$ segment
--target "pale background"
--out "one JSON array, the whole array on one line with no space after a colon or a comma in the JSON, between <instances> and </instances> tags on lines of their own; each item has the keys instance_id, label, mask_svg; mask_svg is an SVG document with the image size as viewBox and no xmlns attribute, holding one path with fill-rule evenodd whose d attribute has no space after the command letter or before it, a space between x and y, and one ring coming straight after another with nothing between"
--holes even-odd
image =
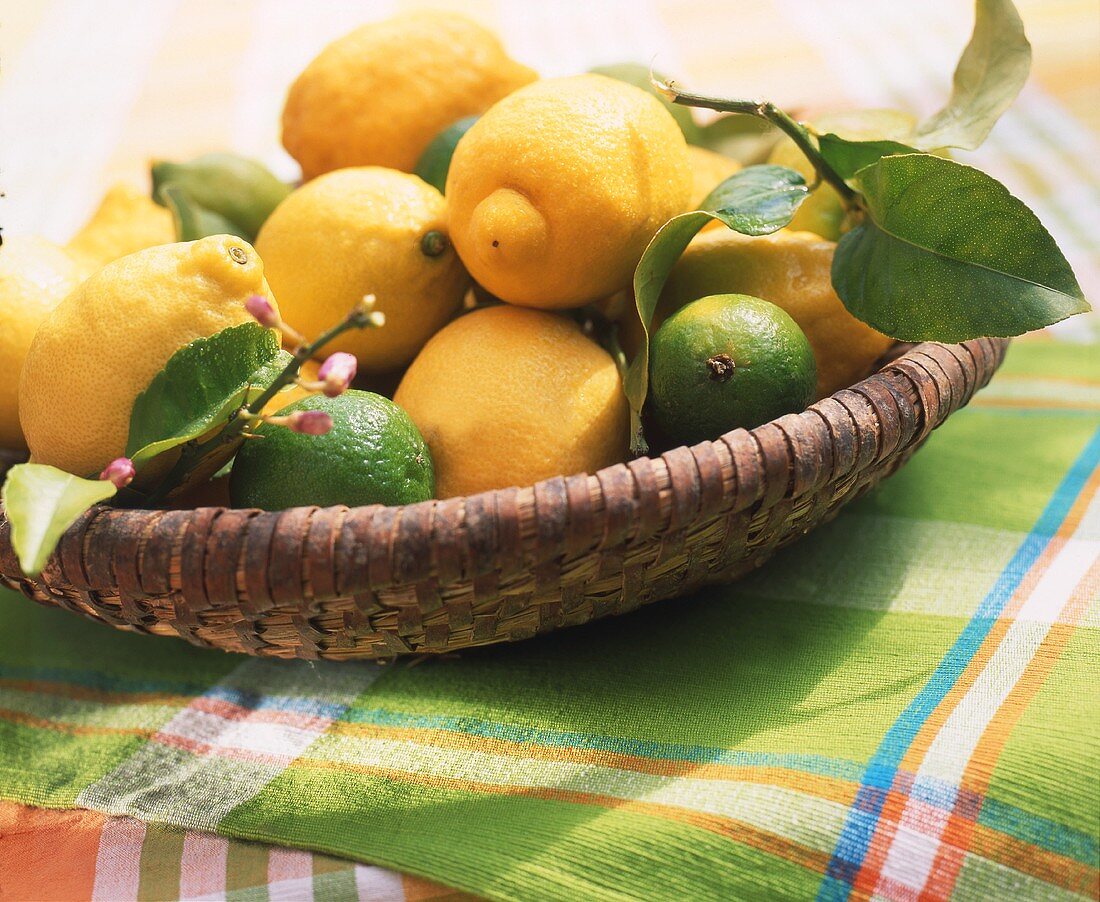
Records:
<instances>
[{"instance_id":1,"label":"pale background","mask_svg":"<svg viewBox=\"0 0 1100 902\"><path fill-rule=\"evenodd\" d=\"M764 97L805 112L839 107L896 106L927 114L947 97L953 65L971 29L973 12L970 0L758 0L587 0L531 3L512 0L419 3L388 0L234 0L0 0L0 185L8 196L0 202L0 222L6 233L36 232L63 241L78 227L109 183L122 178L144 185L148 160L156 156L180 159L211 149L231 149L258 157L289 179L297 170L278 144L278 117L285 90L296 73L327 41L364 22L415 6L461 9L499 31L513 55L546 75L570 74L600 63L632 60L652 63L693 89L732 96ZM1015 107L971 161L997 176L1032 206L1066 251L1088 296L1100 299L1100 5L1096 0L1018 0L1036 52L1032 80ZM1069 328L1069 334L1084 334L1083 322Z\"/></svg>"}]
</instances>

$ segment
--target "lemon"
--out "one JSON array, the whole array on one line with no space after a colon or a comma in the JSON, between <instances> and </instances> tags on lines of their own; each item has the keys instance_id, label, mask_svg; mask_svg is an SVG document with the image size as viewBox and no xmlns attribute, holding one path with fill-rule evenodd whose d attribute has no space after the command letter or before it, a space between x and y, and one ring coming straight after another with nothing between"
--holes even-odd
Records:
<instances>
[{"instance_id":1,"label":"lemon","mask_svg":"<svg viewBox=\"0 0 1100 902\"><path fill-rule=\"evenodd\" d=\"M831 286L831 266L836 245L811 233L781 231L765 237L749 237L724 229L703 232L694 239L672 271L662 295L653 326L690 301L709 295L731 293L748 294L774 303L787 312L805 333L815 353L818 373L817 394L818 398L848 386L867 374L874 362L892 345L893 341L850 315Z\"/></svg>"},{"instance_id":2,"label":"lemon","mask_svg":"<svg viewBox=\"0 0 1100 902\"><path fill-rule=\"evenodd\" d=\"M0 448L23 450L26 446L19 423L18 406L19 374L37 328L48 313L89 275L93 267L88 261L45 239L35 236L14 236L5 238L0 248L0 365L8 377L0 381Z\"/></svg>"},{"instance_id":3,"label":"lemon","mask_svg":"<svg viewBox=\"0 0 1100 902\"><path fill-rule=\"evenodd\" d=\"M654 81L661 82L668 82L669 78L644 64L628 62L590 68L589 72L613 78L627 83L646 91L658 99L678 123L689 145L697 144L702 139L702 131L696 122L691 108L673 103L654 85Z\"/></svg>"},{"instance_id":4,"label":"lemon","mask_svg":"<svg viewBox=\"0 0 1100 902\"><path fill-rule=\"evenodd\" d=\"M475 280L500 299L524 306L547 308L573 307L602 298L628 286L647 243L663 222L687 209L692 191L691 169L683 134L664 106L645 91L605 76L591 74L540 81L520 89L492 107L472 126L455 149L446 186L452 237L459 254Z\"/></svg>"},{"instance_id":5,"label":"lemon","mask_svg":"<svg viewBox=\"0 0 1100 902\"><path fill-rule=\"evenodd\" d=\"M263 438L246 441L237 456L230 476L230 490L233 506L279 510L303 505L402 505L427 500L434 495L434 477L431 453L410 417L399 406L377 394L351 389L334 398L319 396L302 399L279 410L279 416L306 410L327 412L333 420L332 429L323 435L300 434L280 425L264 424L256 432Z\"/></svg>"},{"instance_id":6,"label":"lemon","mask_svg":"<svg viewBox=\"0 0 1100 902\"><path fill-rule=\"evenodd\" d=\"M916 125L916 118L909 113L890 109L872 109L825 114L815 119L811 125L818 134L834 133L849 140L866 140L889 139L903 142ZM809 231L834 241L840 237L846 213L842 200L835 190L827 184L821 182L801 205L789 225L789 229L796 231ZM816 170L790 138L783 138L771 152L768 162L794 169L801 174L809 185L813 185L817 178Z\"/></svg>"},{"instance_id":7,"label":"lemon","mask_svg":"<svg viewBox=\"0 0 1100 902\"><path fill-rule=\"evenodd\" d=\"M147 195L124 183L117 183L107 191L93 215L68 243L68 249L101 265L142 249L175 241L174 225L169 211L158 205Z\"/></svg>"},{"instance_id":8,"label":"lemon","mask_svg":"<svg viewBox=\"0 0 1100 902\"><path fill-rule=\"evenodd\" d=\"M736 428L753 428L785 414L801 411L813 401L816 378L815 356L804 333L789 315L772 303L745 295L725 294L696 299L669 317L653 337L650 361L650 403L656 422L667 438L677 443L692 444L721 435Z\"/></svg>"},{"instance_id":9,"label":"lemon","mask_svg":"<svg viewBox=\"0 0 1100 902\"><path fill-rule=\"evenodd\" d=\"M324 351L344 350L357 356L361 373L381 373L407 364L431 335L446 323L460 305L469 280L447 236L446 204L441 194L416 176L380 167L358 167L327 173L296 190L273 211L261 230L255 245L264 262L266 275L288 324L311 339L340 321L365 294L374 294L386 321L383 328L346 332Z\"/></svg>"},{"instance_id":10,"label":"lemon","mask_svg":"<svg viewBox=\"0 0 1100 902\"><path fill-rule=\"evenodd\" d=\"M443 498L510 486L522 486L557 475L590 472L622 460L627 450L629 414L617 367L609 354L585 336L574 321L551 313L503 305L473 311L453 322L431 339L406 373L393 399L410 414L430 447L435 464L438 497Z\"/></svg>"},{"instance_id":11,"label":"lemon","mask_svg":"<svg viewBox=\"0 0 1100 902\"><path fill-rule=\"evenodd\" d=\"M411 171L429 143L439 132L462 117L480 113L511 92L537 78L536 72L512 60L492 33L460 14L435 11L409 13L358 28L328 45L298 77L289 90L282 117L282 141L288 152L297 160L306 179L343 167L376 165Z\"/></svg>"},{"instance_id":12,"label":"lemon","mask_svg":"<svg viewBox=\"0 0 1100 902\"><path fill-rule=\"evenodd\" d=\"M20 382L19 415L33 460L82 476L97 474L111 460L125 452L132 403L179 347L250 319L243 302L252 294L271 296L263 277L263 266L252 247L239 238L224 235L145 249L100 268L46 316L31 343Z\"/></svg>"},{"instance_id":13,"label":"lemon","mask_svg":"<svg viewBox=\"0 0 1100 902\"><path fill-rule=\"evenodd\" d=\"M693 182L692 193L689 209L698 209L703 200L722 182L742 168L739 162L731 158L705 148L692 145L688 147ZM714 221L708 227L722 227L721 223Z\"/></svg>"}]
</instances>

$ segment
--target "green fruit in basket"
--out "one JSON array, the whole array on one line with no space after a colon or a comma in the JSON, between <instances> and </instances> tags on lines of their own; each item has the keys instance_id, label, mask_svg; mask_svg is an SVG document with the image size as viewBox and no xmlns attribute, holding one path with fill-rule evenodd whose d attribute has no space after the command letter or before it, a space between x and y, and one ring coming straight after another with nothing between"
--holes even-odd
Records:
<instances>
[{"instance_id":1,"label":"green fruit in basket","mask_svg":"<svg viewBox=\"0 0 1100 902\"><path fill-rule=\"evenodd\" d=\"M417 163L414 173L441 193L445 193L445 185L453 154L459 141L479 117L475 115L462 118L445 129L436 136L424 151Z\"/></svg>"},{"instance_id":2,"label":"green fruit in basket","mask_svg":"<svg viewBox=\"0 0 1100 902\"><path fill-rule=\"evenodd\" d=\"M432 499L435 488L434 468L430 452L417 428L402 408L380 395L352 389L334 398L319 396L302 399L279 410L279 417L302 411L319 411L330 415L333 427L325 434L305 434L274 423L264 423L256 431L260 437L245 441L233 466L229 487L233 506L280 510L297 506L367 505L371 504L400 505Z\"/></svg>"},{"instance_id":3,"label":"green fruit in basket","mask_svg":"<svg viewBox=\"0 0 1100 902\"><path fill-rule=\"evenodd\" d=\"M687 444L715 438L735 428L754 428L777 417L804 409L815 398L816 366L813 351L804 333L787 313L774 304L748 295L722 294L697 299L671 316L653 336L650 353L651 409L659 428L672 440Z\"/></svg>"}]
</instances>

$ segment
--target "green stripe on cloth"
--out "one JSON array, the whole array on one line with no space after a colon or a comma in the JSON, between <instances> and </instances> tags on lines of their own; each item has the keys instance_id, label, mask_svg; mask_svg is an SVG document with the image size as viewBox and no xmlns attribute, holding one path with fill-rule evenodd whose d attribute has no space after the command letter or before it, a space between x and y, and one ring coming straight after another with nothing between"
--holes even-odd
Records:
<instances>
[{"instance_id":1,"label":"green stripe on cloth","mask_svg":"<svg viewBox=\"0 0 1100 902\"><path fill-rule=\"evenodd\" d=\"M152 824L146 830L141 851L138 899L142 902L156 902L177 897L180 890L181 862L184 842L184 832L176 828Z\"/></svg>"},{"instance_id":2,"label":"green stripe on cloth","mask_svg":"<svg viewBox=\"0 0 1100 902\"><path fill-rule=\"evenodd\" d=\"M995 588L1019 584L1025 596L1045 579L1067 594L1100 548L1082 517L1089 474L1078 465L1073 498L1058 496L1058 523L1042 514L1100 425L1100 414L1064 410L1050 391L1051 375L1088 382L1092 361L1072 350L1055 372L1047 343L1023 342L1010 355L1008 390L1029 403L958 412L900 474L736 586L715 588L631 615L513 645L387 667L259 661L210 653L175 642L122 635L10 595L0 597L0 797L134 814L153 821L327 852L418 874L492 898L805 898L814 894L850 819L861 815L869 762L976 615L989 634L899 766L863 869L868 891L900 899L905 877L887 860L912 842L937 842L931 874L960 899L1087 894L1097 877L1100 830L1092 816L1100 802L1093 777L1100 764L1097 699L1090 695L1100 632L1090 624L1100 587L1052 624L1013 620L1021 604L987 612ZM976 740L998 748L986 791L937 782L941 772L978 778L945 738L968 731L963 700L995 719L996 679L1020 669L1009 727L993 725ZM230 898L261 898L270 858L230 845ZM343 863L318 863L309 879L316 895L355 898L358 872ZM1020 548L1033 548L1025 573ZM1002 749L992 728L1008 730Z\"/></svg>"}]
</instances>

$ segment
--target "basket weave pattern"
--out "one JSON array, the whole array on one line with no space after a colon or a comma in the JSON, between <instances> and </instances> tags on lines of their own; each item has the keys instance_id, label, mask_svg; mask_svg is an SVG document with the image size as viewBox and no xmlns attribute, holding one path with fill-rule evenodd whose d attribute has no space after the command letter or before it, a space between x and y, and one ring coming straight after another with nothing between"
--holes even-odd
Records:
<instances>
[{"instance_id":1,"label":"basket weave pattern","mask_svg":"<svg viewBox=\"0 0 1100 902\"><path fill-rule=\"evenodd\" d=\"M388 658L411 653L436 653L528 637L680 595L705 584L737 579L900 467L932 431L988 381L1004 357L1007 340L983 339L958 345L920 344L853 387L751 431L737 430L717 440L614 466L594 474L554 478L529 487L399 507L298 508L276 513L216 508L181 511L93 509L67 531L45 572L35 581L23 576L10 545L8 523L0 518L0 582L43 604L59 606L124 629L181 637L195 644L258 655L331 659Z\"/></svg>"}]
</instances>

